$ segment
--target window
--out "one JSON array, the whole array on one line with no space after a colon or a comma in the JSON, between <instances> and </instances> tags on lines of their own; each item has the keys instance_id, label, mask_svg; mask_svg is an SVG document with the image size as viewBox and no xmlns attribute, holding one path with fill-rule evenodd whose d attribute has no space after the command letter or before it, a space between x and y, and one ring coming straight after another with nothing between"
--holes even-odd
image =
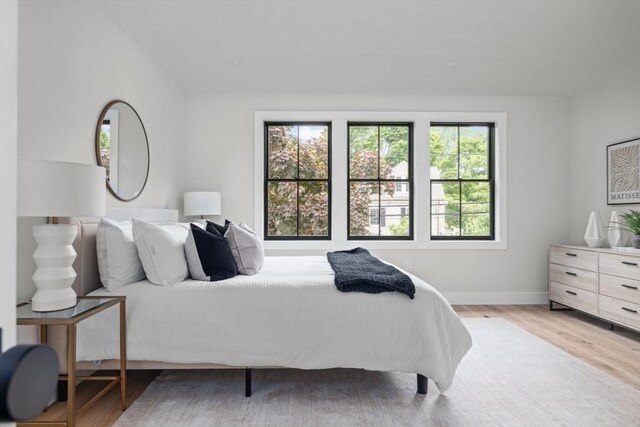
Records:
<instances>
[{"instance_id":1,"label":"window","mask_svg":"<svg viewBox=\"0 0 640 427\"><path fill-rule=\"evenodd\" d=\"M412 239L413 235L411 190L412 186L412 150L413 128L411 123L349 122L348 126L348 154L349 158L348 173L348 239ZM402 215L403 209L406 214Z\"/></svg>"},{"instance_id":2,"label":"window","mask_svg":"<svg viewBox=\"0 0 640 427\"><path fill-rule=\"evenodd\" d=\"M373 209L370 209L370 215L369 224L372 225L377 225L379 224L380 214L379 209L375 208L371 208Z\"/></svg>"},{"instance_id":3,"label":"window","mask_svg":"<svg viewBox=\"0 0 640 427\"><path fill-rule=\"evenodd\" d=\"M386 212L385 208L377 209L379 208L371 208L370 211L369 225L374 226L379 226L386 227Z\"/></svg>"},{"instance_id":4,"label":"window","mask_svg":"<svg viewBox=\"0 0 640 427\"><path fill-rule=\"evenodd\" d=\"M330 206L331 196L331 124L326 122L264 122L265 155L264 176L264 221L265 239L278 240L331 240L331 210Z\"/></svg>"},{"instance_id":5,"label":"window","mask_svg":"<svg viewBox=\"0 0 640 427\"><path fill-rule=\"evenodd\" d=\"M494 123L431 123L430 134L430 156L431 160L430 171L431 193L431 240L494 240L494 187L493 155L494 149Z\"/></svg>"},{"instance_id":6,"label":"window","mask_svg":"<svg viewBox=\"0 0 640 427\"><path fill-rule=\"evenodd\" d=\"M267 250L331 250L343 248L356 241L370 249L458 249L491 250L507 248L507 113L501 112L374 111L255 111L254 118L253 224L257 234L264 238Z\"/></svg>"}]
</instances>

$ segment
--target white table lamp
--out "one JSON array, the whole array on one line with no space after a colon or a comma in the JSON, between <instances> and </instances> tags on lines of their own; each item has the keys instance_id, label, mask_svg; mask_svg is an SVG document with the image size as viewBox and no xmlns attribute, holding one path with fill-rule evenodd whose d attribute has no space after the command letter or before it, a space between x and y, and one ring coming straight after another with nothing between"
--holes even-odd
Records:
<instances>
[{"instance_id":1,"label":"white table lamp","mask_svg":"<svg viewBox=\"0 0 640 427\"><path fill-rule=\"evenodd\" d=\"M203 220L205 215L221 215L221 194L218 192L186 192L184 195L184 216L200 216Z\"/></svg>"},{"instance_id":2,"label":"white table lamp","mask_svg":"<svg viewBox=\"0 0 640 427\"><path fill-rule=\"evenodd\" d=\"M72 288L76 274L72 266L77 254L72 245L77 233L76 225L57 224L57 217L86 216L104 216L106 195L105 186L105 168L97 166L64 162L36 160L18 160L18 216L29 217L51 217L50 224L33 226L33 234L38 245L33 257L37 267L33 277L37 290L32 299L32 307L34 311L53 311L73 307L76 303L76 295Z\"/></svg>"}]
</instances>

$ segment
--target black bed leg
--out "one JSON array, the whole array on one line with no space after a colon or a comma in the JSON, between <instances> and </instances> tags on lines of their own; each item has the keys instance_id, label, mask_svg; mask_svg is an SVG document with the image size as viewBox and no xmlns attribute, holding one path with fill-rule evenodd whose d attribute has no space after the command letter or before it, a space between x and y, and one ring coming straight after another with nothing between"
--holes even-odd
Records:
<instances>
[{"instance_id":1,"label":"black bed leg","mask_svg":"<svg viewBox=\"0 0 640 427\"><path fill-rule=\"evenodd\" d=\"M57 389L58 401L61 402L66 402L68 398L67 390L67 382L64 380L59 380L57 385Z\"/></svg>"},{"instance_id":2,"label":"black bed leg","mask_svg":"<svg viewBox=\"0 0 640 427\"><path fill-rule=\"evenodd\" d=\"M427 394L428 390L428 378L420 374L417 374L417 393L420 394Z\"/></svg>"},{"instance_id":3,"label":"black bed leg","mask_svg":"<svg viewBox=\"0 0 640 427\"><path fill-rule=\"evenodd\" d=\"M251 397L252 393L252 373L251 368L246 368L245 371L245 397Z\"/></svg>"}]
</instances>

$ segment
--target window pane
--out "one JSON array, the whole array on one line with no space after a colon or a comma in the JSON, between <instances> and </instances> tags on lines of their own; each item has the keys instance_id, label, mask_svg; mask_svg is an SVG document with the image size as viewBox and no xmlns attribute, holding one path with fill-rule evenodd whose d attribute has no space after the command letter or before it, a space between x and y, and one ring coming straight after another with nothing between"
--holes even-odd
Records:
<instances>
[{"instance_id":1,"label":"window pane","mask_svg":"<svg viewBox=\"0 0 640 427\"><path fill-rule=\"evenodd\" d=\"M349 126L350 168L350 178L355 179L378 179L378 126Z\"/></svg>"},{"instance_id":2,"label":"window pane","mask_svg":"<svg viewBox=\"0 0 640 427\"><path fill-rule=\"evenodd\" d=\"M297 178L298 164L298 126L269 126L268 129L268 177L272 179L293 179Z\"/></svg>"},{"instance_id":3,"label":"window pane","mask_svg":"<svg viewBox=\"0 0 640 427\"><path fill-rule=\"evenodd\" d=\"M329 220L328 182L300 182L299 193L300 226L299 233L300 236L328 236L329 232Z\"/></svg>"},{"instance_id":4,"label":"window pane","mask_svg":"<svg viewBox=\"0 0 640 427\"><path fill-rule=\"evenodd\" d=\"M461 187L462 193L462 205L463 213L488 213L487 207L490 205L490 186L488 182L463 182Z\"/></svg>"},{"instance_id":5,"label":"window pane","mask_svg":"<svg viewBox=\"0 0 640 427\"><path fill-rule=\"evenodd\" d=\"M297 182L268 182L268 235L273 236L297 236Z\"/></svg>"},{"instance_id":6,"label":"window pane","mask_svg":"<svg viewBox=\"0 0 640 427\"><path fill-rule=\"evenodd\" d=\"M328 126L299 126L299 154L300 160L299 175L301 179L328 179L328 164L329 160L328 151Z\"/></svg>"},{"instance_id":7,"label":"window pane","mask_svg":"<svg viewBox=\"0 0 640 427\"><path fill-rule=\"evenodd\" d=\"M458 128L454 126L435 126L430 128L430 147L431 169L431 179L458 179Z\"/></svg>"},{"instance_id":8,"label":"window pane","mask_svg":"<svg viewBox=\"0 0 640 427\"><path fill-rule=\"evenodd\" d=\"M490 236L490 214L488 213L486 214L473 214L469 215L463 214L462 216L463 236Z\"/></svg>"},{"instance_id":9,"label":"window pane","mask_svg":"<svg viewBox=\"0 0 640 427\"><path fill-rule=\"evenodd\" d=\"M350 182L350 210L349 227L351 236L362 236L379 235L379 206L378 202L379 194L379 186L377 182ZM378 218L372 218L372 216L378 216Z\"/></svg>"},{"instance_id":10,"label":"window pane","mask_svg":"<svg viewBox=\"0 0 640 427\"><path fill-rule=\"evenodd\" d=\"M389 194L383 191L381 197L381 206L382 208L380 222L380 234L384 236L410 236L409 220L409 192L396 192ZM409 187L409 182L402 182L402 187ZM382 183L383 187L387 183Z\"/></svg>"},{"instance_id":11,"label":"window pane","mask_svg":"<svg viewBox=\"0 0 640 427\"><path fill-rule=\"evenodd\" d=\"M407 125L401 126L381 126L379 131L380 133L380 170L379 174L381 179L408 179L409 143L409 129Z\"/></svg>"},{"instance_id":12,"label":"window pane","mask_svg":"<svg viewBox=\"0 0 640 427\"><path fill-rule=\"evenodd\" d=\"M460 236L460 183L451 183L431 182L431 215L432 221L431 230L431 234L435 236Z\"/></svg>"},{"instance_id":13,"label":"window pane","mask_svg":"<svg viewBox=\"0 0 640 427\"><path fill-rule=\"evenodd\" d=\"M489 163L489 130L486 126L474 127L467 126L465 127L460 127L460 174L462 179L488 179Z\"/></svg>"},{"instance_id":14,"label":"window pane","mask_svg":"<svg viewBox=\"0 0 640 427\"><path fill-rule=\"evenodd\" d=\"M462 186L462 235L469 236L488 236L491 234L490 225L490 186L488 182L481 182L477 183L469 182L464 182Z\"/></svg>"}]
</instances>

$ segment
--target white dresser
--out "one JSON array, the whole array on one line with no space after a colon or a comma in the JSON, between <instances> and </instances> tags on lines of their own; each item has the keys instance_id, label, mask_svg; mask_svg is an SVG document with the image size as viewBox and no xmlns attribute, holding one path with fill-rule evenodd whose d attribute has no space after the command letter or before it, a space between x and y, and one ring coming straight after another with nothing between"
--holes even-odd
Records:
<instances>
[{"instance_id":1,"label":"white dresser","mask_svg":"<svg viewBox=\"0 0 640 427\"><path fill-rule=\"evenodd\" d=\"M565 245L554 245L550 247L549 260L549 298L550 310L555 302L609 321L611 327L617 324L640 332L640 254L617 252L610 249Z\"/></svg>"}]
</instances>

